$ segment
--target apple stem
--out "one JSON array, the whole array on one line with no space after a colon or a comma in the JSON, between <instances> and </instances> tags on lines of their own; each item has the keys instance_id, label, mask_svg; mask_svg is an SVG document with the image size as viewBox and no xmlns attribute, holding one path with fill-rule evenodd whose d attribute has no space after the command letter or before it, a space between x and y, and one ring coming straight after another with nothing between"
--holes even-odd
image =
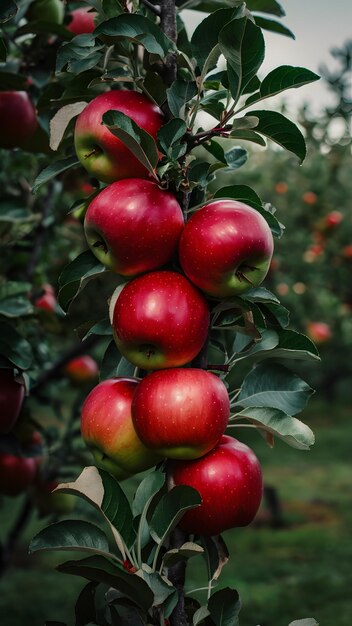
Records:
<instances>
[{"instance_id":1,"label":"apple stem","mask_svg":"<svg viewBox=\"0 0 352 626\"><path fill-rule=\"evenodd\" d=\"M105 255L106 254L108 253L108 248L106 244L103 240L98 240L93 244L93 248L102 248L102 249Z\"/></svg>"},{"instance_id":2,"label":"apple stem","mask_svg":"<svg viewBox=\"0 0 352 626\"><path fill-rule=\"evenodd\" d=\"M96 148L89 153L83 156L85 160L91 157L92 156L99 154L103 151L97 146Z\"/></svg>"},{"instance_id":3,"label":"apple stem","mask_svg":"<svg viewBox=\"0 0 352 626\"><path fill-rule=\"evenodd\" d=\"M236 275L241 283L242 280L244 280L253 286L254 286L254 283L246 276L242 270L238 270L236 271ZM251 271L252 271L259 269L253 266L243 265L242 267Z\"/></svg>"}]
</instances>

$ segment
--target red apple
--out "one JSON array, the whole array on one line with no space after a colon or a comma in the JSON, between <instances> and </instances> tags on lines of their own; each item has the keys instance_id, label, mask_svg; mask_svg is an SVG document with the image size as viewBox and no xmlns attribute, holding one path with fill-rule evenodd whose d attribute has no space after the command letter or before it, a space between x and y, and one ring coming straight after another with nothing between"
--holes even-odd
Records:
<instances>
[{"instance_id":1,"label":"red apple","mask_svg":"<svg viewBox=\"0 0 352 626\"><path fill-rule=\"evenodd\" d=\"M64 371L72 382L78 383L82 383L91 382L98 378L99 371L98 366L96 362L93 358L88 355L83 355L72 359L64 366Z\"/></svg>"},{"instance_id":2,"label":"red apple","mask_svg":"<svg viewBox=\"0 0 352 626\"><path fill-rule=\"evenodd\" d=\"M344 247L342 251L342 254L345 259L352 259L352 245L348 245Z\"/></svg>"},{"instance_id":3,"label":"red apple","mask_svg":"<svg viewBox=\"0 0 352 626\"><path fill-rule=\"evenodd\" d=\"M80 8L73 10L70 14L71 21L66 25L67 29L76 35L88 33L92 33L95 28L95 22L94 20L97 14L96 12L90 11L89 6L85 8Z\"/></svg>"},{"instance_id":4,"label":"red apple","mask_svg":"<svg viewBox=\"0 0 352 626\"><path fill-rule=\"evenodd\" d=\"M114 90L99 95L89 103L78 117L75 128L75 147L78 158L89 173L103 182L110 183L125 178L148 178L148 171L120 139L113 135L107 127L102 124L102 115L109 110L117 110L128 116L155 139L157 133L164 120L161 110L143 94L126 90Z\"/></svg>"},{"instance_id":5,"label":"red apple","mask_svg":"<svg viewBox=\"0 0 352 626\"><path fill-rule=\"evenodd\" d=\"M317 195L313 192L312 191L308 191L303 194L302 198L305 203L309 205L315 205L318 199Z\"/></svg>"},{"instance_id":6,"label":"red apple","mask_svg":"<svg viewBox=\"0 0 352 626\"><path fill-rule=\"evenodd\" d=\"M2 91L0 94L0 148L5 148L10 149L19 147L35 133L38 124L34 107L28 95L25 91Z\"/></svg>"},{"instance_id":7,"label":"red apple","mask_svg":"<svg viewBox=\"0 0 352 626\"><path fill-rule=\"evenodd\" d=\"M287 193L288 189L288 186L286 182L279 182L275 185L275 189L276 193L280 194L284 194Z\"/></svg>"},{"instance_id":8,"label":"red apple","mask_svg":"<svg viewBox=\"0 0 352 626\"><path fill-rule=\"evenodd\" d=\"M262 282L268 272L273 252L273 238L268 224L264 218L259 212L243 203L233 200L215 200L194 213L186 224L180 239L179 248L180 262L185 273L192 282L209 295L216 297L225 297L241 294L258 285Z\"/></svg>"},{"instance_id":9,"label":"red apple","mask_svg":"<svg viewBox=\"0 0 352 626\"><path fill-rule=\"evenodd\" d=\"M14 426L18 418L22 405L25 393L24 385L15 380L13 369L4 368L0 368L0 435L10 432Z\"/></svg>"},{"instance_id":10,"label":"red apple","mask_svg":"<svg viewBox=\"0 0 352 626\"><path fill-rule=\"evenodd\" d=\"M158 371L146 376L140 383L134 395L132 403L132 418L137 433L144 444L156 452L169 458L184 459L192 459L200 457L207 453L218 443L226 428L230 414L230 406L229 397L224 383L214 374L205 370L192 368L177 368Z\"/></svg>"},{"instance_id":11,"label":"red apple","mask_svg":"<svg viewBox=\"0 0 352 626\"><path fill-rule=\"evenodd\" d=\"M85 217L84 228L87 241L92 251L99 260L110 269L123 276L134 276L160 267L169 262L175 254L184 223L182 211L176 199L170 192L160 189L156 183L142 179L131 178L116 182L103 189L90 203Z\"/></svg>"},{"instance_id":12,"label":"red apple","mask_svg":"<svg viewBox=\"0 0 352 626\"><path fill-rule=\"evenodd\" d=\"M43 291L42 295L35 299L34 304L36 307L50 312L55 312L56 310L57 302L54 290L52 286L48 284L42 286Z\"/></svg>"},{"instance_id":13,"label":"red apple","mask_svg":"<svg viewBox=\"0 0 352 626\"><path fill-rule=\"evenodd\" d=\"M137 379L119 378L113 378L102 382L93 389L86 399L82 408L81 427L82 437L93 453L97 465L108 471L118 479L122 479L150 468L161 460L159 456L145 447L138 437L132 422L131 411L132 397L138 385Z\"/></svg>"},{"instance_id":14,"label":"red apple","mask_svg":"<svg viewBox=\"0 0 352 626\"><path fill-rule=\"evenodd\" d=\"M327 323L321 322L317 322L311 321L313 322L308 322L306 328L308 337L317 344L321 344L326 342L330 340L332 336L331 328Z\"/></svg>"},{"instance_id":15,"label":"red apple","mask_svg":"<svg viewBox=\"0 0 352 626\"><path fill-rule=\"evenodd\" d=\"M37 462L35 458L28 458L15 456L11 454L0 452L0 494L14 496L19 494L26 490L29 486L33 484L37 470Z\"/></svg>"},{"instance_id":16,"label":"red apple","mask_svg":"<svg viewBox=\"0 0 352 626\"><path fill-rule=\"evenodd\" d=\"M334 228L341 222L343 218L343 214L339 211L336 210L329 213L325 218L325 223L326 227L330 229Z\"/></svg>"},{"instance_id":17,"label":"red apple","mask_svg":"<svg viewBox=\"0 0 352 626\"><path fill-rule=\"evenodd\" d=\"M119 286L112 298L110 309L110 315L116 343L122 354L133 364L143 369L152 370L181 366L191 361L200 351L206 339L209 325L209 312L207 302L200 292L182 275L175 272L165 271L158 271L143 275L127 283L122 290Z\"/></svg>"},{"instance_id":18,"label":"red apple","mask_svg":"<svg viewBox=\"0 0 352 626\"><path fill-rule=\"evenodd\" d=\"M248 525L254 519L260 504L262 496L262 475L259 462L253 451L246 445L229 436L223 436L217 446L205 456L200 459L189 461L177 461L169 462L168 473L170 487L177 485L187 485L193 487L201 494L202 504L184 515L179 525L185 532L205 535L217 535L227 529Z\"/></svg>"}]
</instances>

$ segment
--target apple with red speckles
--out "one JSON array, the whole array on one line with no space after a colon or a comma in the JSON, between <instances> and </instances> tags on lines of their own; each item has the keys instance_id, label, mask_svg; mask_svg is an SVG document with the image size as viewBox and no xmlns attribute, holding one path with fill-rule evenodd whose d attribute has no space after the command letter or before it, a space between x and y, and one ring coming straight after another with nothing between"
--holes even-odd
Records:
<instances>
[{"instance_id":1,"label":"apple with red speckles","mask_svg":"<svg viewBox=\"0 0 352 626\"><path fill-rule=\"evenodd\" d=\"M219 441L227 426L230 414L230 404L226 386L219 377L203 369L191 368L177 368L161 370L151 373L142 380L137 388L132 401L132 418L137 434L144 444L156 452L169 458L184 459L194 459L202 456L211 450Z\"/></svg>"},{"instance_id":2,"label":"apple with red speckles","mask_svg":"<svg viewBox=\"0 0 352 626\"><path fill-rule=\"evenodd\" d=\"M0 494L11 496L15 496L25 491L33 484L37 471L37 459L30 457L29 458L16 456L8 453L0 452Z\"/></svg>"},{"instance_id":3,"label":"apple with red speckles","mask_svg":"<svg viewBox=\"0 0 352 626\"><path fill-rule=\"evenodd\" d=\"M264 279L269 269L273 251L273 238L269 225L260 213L245 203L231 200L216 200L204 206L192 216L186 224L179 243L179 257L183 270L190 280L203 291L209 295L219 298L242 294L250 289L259 285Z\"/></svg>"},{"instance_id":4,"label":"apple with red speckles","mask_svg":"<svg viewBox=\"0 0 352 626\"><path fill-rule=\"evenodd\" d=\"M169 271L156 271L140 276L129 282L122 289L119 286L113 295L110 305L110 317L113 328L115 341L122 354L132 363L138 367L147 370L155 370L181 366L193 360L201 350L207 337L210 319L208 305L203 295L181 274Z\"/></svg>"},{"instance_id":5,"label":"apple with red speckles","mask_svg":"<svg viewBox=\"0 0 352 626\"><path fill-rule=\"evenodd\" d=\"M174 461L168 462L168 481L170 488L176 485L187 485L192 487L200 493L202 500L201 505L195 509L186 512L179 525L185 532L199 534L208 536L217 535L230 528L245 526L251 523L257 513L262 497L262 474L260 464L254 452L246 445L231 437L223 435L217 446L206 455L199 459L191 461Z\"/></svg>"},{"instance_id":6,"label":"apple with red speckles","mask_svg":"<svg viewBox=\"0 0 352 626\"><path fill-rule=\"evenodd\" d=\"M9 368L0 368L0 435L10 432L15 425L19 415L22 406L25 393L24 385L15 379L14 370Z\"/></svg>"},{"instance_id":7,"label":"apple with red speckles","mask_svg":"<svg viewBox=\"0 0 352 626\"><path fill-rule=\"evenodd\" d=\"M92 33L96 27L95 22L95 18L97 14L95 11L91 11L88 6L85 8L78 8L74 10L69 14L70 22L66 26L68 30L77 35L88 33Z\"/></svg>"},{"instance_id":8,"label":"apple with red speckles","mask_svg":"<svg viewBox=\"0 0 352 626\"><path fill-rule=\"evenodd\" d=\"M142 179L131 178L118 181L106 187L90 203L85 217L84 226L86 238L89 246L99 261L118 274L130 277L161 267L170 261L177 251L178 242L184 226L183 213L176 199L170 192L163 190L154 182Z\"/></svg>"},{"instance_id":9,"label":"apple with red speckles","mask_svg":"<svg viewBox=\"0 0 352 626\"><path fill-rule=\"evenodd\" d=\"M0 148L10 149L22 146L26 140L33 136L38 126L36 114L34 107L26 91L2 91L0 94Z\"/></svg>"},{"instance_id":10,"label":"apple with red speckles","mask_svg":"<svg viewBox=\"0 0 352 626\"><path fill-rule=\"evenodd\" d=\"M124 143L111 132L107 127L102 124L102 118L104 113L110 110L120 111L132 119L140 127L147 132L155 139L158 131L164 121L162 110L143 94L127 90L114 90L101 94L92 100L77 118L74 136L75 147L77 155L83 166L91 175L104 182L109 183L126 178L148 178L149 174L147 169L132 153Z\"/></svg>"},{"instance_id":11,"label":"apple with red speckles","mask_svg":"<svg viewBox=\"0 0 352 626\"><path fill-rule=\"evenodd\" d=\"M81 431L83 439L91 450L98 466L105 469L118 479L121 480L156 465L162 458L144 446L137 435L132 421L131 412L132 399L139 381L135 379L123 378L112 378L102 382L93 389L87 397L83 405L81 419Z\"/></svg>"}]
</instances>

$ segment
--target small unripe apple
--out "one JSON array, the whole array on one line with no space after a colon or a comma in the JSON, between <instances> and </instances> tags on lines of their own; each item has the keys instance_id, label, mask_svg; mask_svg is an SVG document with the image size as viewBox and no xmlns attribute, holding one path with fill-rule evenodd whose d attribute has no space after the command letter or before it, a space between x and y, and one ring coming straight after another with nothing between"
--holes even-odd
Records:
<instances>
[{"instance_id":1,"label":"small unripe apple","mask_svg":"<svg viewBox=\"0 0 352 626\"><path fill-rule=\"evenodd\" d=\"M191 461L174 461L168 462L168 480L170 488L176 485L187 485L192 487L200 493L202 500L201 506L185 513L180 523L180 527L187 533L192 533L204 535L217 535L230 528L245 526L251 523L257 513L262 497L262 475L259 462L255 454L248 446L229 436L223 436L217 446L202 458Z\"/></svg>"},{"instance_id":2,"label":"small unripe apple","mask_svg":"<svg viewBox=\"0 0 352 626\"><path fill-rule=\"evenodd\" d=\"M38 124L35 109L28 95L25 91L0 91L0 148L5 148L10 149L22 146L36 131Z\"/></svg>"},{"instance_id":3,"label":"small unripe apple","mask_svg":"<svg viewBox=\"0 0 352 626\"><path fill-rule=\"evenodd\" d=\"M321 344L325 343L330 340L332 336L331 328L328 323L311 321L312 322L308 322L306 328L308 337L317 344Z\"/></svg>"},{"instance_id":4,"label":"small unripe apple","mask_svg":"<svg viewBox=\"0 0 352 626\"><path fill-rule=\"evenodd\" d=\"M122 289L118 287L112 298L110 308L110 316L116 343L122 354L132 363L141 369L152 370L181 366L193 360L202 348L207 336L209 324L209 312L207 303L203 295L182 275L175 272L157 271L140 276L129 282Z\"/></svg>"},{"instance_id":5,"label":"small unripe apple","mask_svg":"<svg viewBox=\"0 0 352 626\"><path fill-rule=\"evenodd\" d=\"M120 480L145 470L160 462L161 457L145 447L136 434L131 415L131 407L132 399L138 384L137 379L119 378L112 378L102 382L93 389L85 400L82 410L81 423L81 431L83 439L92 452L98 467L105 469Z\"/></svg>"},{"instance_id":6,"label":"small unripe apple","mask_svg":"<svg viewBox=\"0 0 352 626\"><path fill-rule=\"evenodd\" d=\"M88 33L92 33L95 28L95 22L94 20L97 14L96 12L90 10L88 6L85 8L78 8L74 10L69 14L70 22L66 26L68 30L77 35Z\"/></svg>"},{"instance_id":7,"label":"small unripe apple","mask_svg":"<svg viewBox=\"0 0 352 626\"><path fill-rule=\"evenodd\" d=\"M44 21L49 22L55 24L62 24L64 16L64 4L62 0L35 0L30 6L26 14L26 18L31 21Z\"/></svg>"},{"instance_id":8,"label":"small unripe apple","mask_svg":"<svg viewBox=\"0 0 352 626\"><path fill-rule=\"evenodd\" d=\"M37 471L37 462L35 458L28 458L15 456L11 454L0 452L0 494L11 496L15 496L25 491L33 484Z\"/></svg>"},{"instance_id":9,"label":"small unripe apple","mask_svg":"<svg viewBox=\"0 0 352 626\"><path fill-rule=\"evenodd\" d=\"M132 401L132 417L137 434L145 445L159 454L169 458L184 459L193 459L204 455L218 443L226 428L230 414L230 403L226 387L219 377L205 370L193 368L176 368L162 370L149 374L142 380L137 388Z\"/></svg>"},{"instance_id":10,"label":"small unripe apple","mask_svg":"<svg viewBox=\"0 0 352 626\"><path fill-rule=\"evenodd\" d=\"M170 192L160 189L155 182L142 179L131 178L118 181L104 188L89 204L84 223L85 234L89 246L101 263L120 275L131 277L161 267L170 261L175 254L184 223L182 211L176 199Z\"/></svg>"},{"instance_id":11,"label":"small unripe apple","mask_svg":"<svg viewBox=\"0 0 352 626\"><path fill-rule=\"evenodd\" d=\"M88 382L92 382L96 380L100 371L96 362L93 358L88 355L82 355L77 357L70 360L64 367L64 371L71 381L79 384Z\"/></svg>"},{"instance_id":12,"label":"small unripe apple","mask_svg":"<svg viewBox=\"0 0 352 626\"><path fill-rule=\"evenodd\" d=\"M201 208L189 219L180 238L179 249L179 256L181 265L186 275L196 286L209 295L220 298L241 294L258 285L264 280L269 268L273 252L273 238L269 225L260 213L246 204L233 200L216 200Z\"/></svg>"},{"instance_id":13,"label":"small unripe apple","mask_svg":"<svg viewBox=\"0 0 352 626\"><path fill-rule=\"evenodd\" d=\"M0 368L0 435L10 432L15 425L17 420L23 403L25 392L24 385L16 380L13 369L5 368Z\"/></svg>"},{"instance_id":14,"label":"small unripe apple","mask_svg":"<svg viewBox=\"0 0 352 626\"><path fill-rule=\"evenodd\" d=\"M114 135L107 127L102 124L102 117L104 113L110 110L120 111L132 119L140 127L147 132L155 139L158 131L164 120L163 112L143 94L134 91L122 90L113 90L99 95L90 102L78 117L76 123L74 137L76 153L83 166L92 176L104 182L109 183L126 178L148 178L149 174L147 169L132 153L123 142Z\"/></svg>"}]
</instances>

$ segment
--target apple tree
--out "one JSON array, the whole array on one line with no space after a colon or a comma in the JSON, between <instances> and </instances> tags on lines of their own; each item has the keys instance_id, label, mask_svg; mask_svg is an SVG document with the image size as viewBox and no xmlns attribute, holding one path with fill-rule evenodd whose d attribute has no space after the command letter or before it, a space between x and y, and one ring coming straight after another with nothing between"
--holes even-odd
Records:
<instances>
[{"instance_id":1,"label":"apple tree","mask_svg":"<svg viewBox=\"0 0 352 626\"><path fill-rule=\"evenodd\" d=\"M76 624L114 625L121 624L238 624L240 599L234 588L214 589L229 555L221 534L224 529L249 525L259 508L262 492L262 472L256 454L240 441L242 428L253 427L272 447L276 436L297 449L308 450L315 440L311 429L297 418L313 391L290 367L290 361L319 359L311 339L289 328L289 312L263 284L271 262L275 239L281 238L284 229L273 208L248 185L231 183L233 175L246 161L248 141L265 147L267 140L276 142L302 162L306 155L305 139L296 125L282 113L262 108L262 100L319 79L317 75L303 67L281 66L261 78L265 29L290 37L293 33L277 19L285 14L276 0L232 2L94 0L82 3L69 2L63 15L60 0L44 3L7 0L0 11L5 30L1 48L6 81L2 99L28 91L36 114L35 124L18 135L22 113L3 105L7 129L14 118L12 147L20 149L20 168L40 140L40 159L30 160L32 189L15 186L21 233L24 210L31 225L37 205L39 214L25 262L30 282L42 280L39 256L52 276L68 262L59 275L60 337L53 345L66 343L73 319L83 343L75 356L102 339L107 345L100 364L100 381L85 398L72 399L73 411L55 452L68 478L53 494L72 494L89 503L96 516L59 521L43 529L31 542L30 550L81 551L86 556L59 564L59 570L88 580L76 603ZM1 346L4 367L29 381L29 400L69 361L65 355L50 367L42 357L43 330L29 306L4 323ZM202 554L208 570L202 603L184 593L188 559ZM75 235L67 228L64 186L82 178L86 195L75 199L70 212L85 224ZM183 18L186 7L197 10L204 18L190 37ZM147 468L130 501L119 482ZM76 465L84 458L83 439L94 455L77 478ZM210 184L222 173L229 180L213 194ZM60 388L50 394L50 402L62 410ZM28 304L28 283L13 294ZM77 411L81 406L81 448L77 440ZM18 275L8 255L8 268L18 290ZM54 295L43 288L40 297Z\"/></svg>"}]
</instances>

